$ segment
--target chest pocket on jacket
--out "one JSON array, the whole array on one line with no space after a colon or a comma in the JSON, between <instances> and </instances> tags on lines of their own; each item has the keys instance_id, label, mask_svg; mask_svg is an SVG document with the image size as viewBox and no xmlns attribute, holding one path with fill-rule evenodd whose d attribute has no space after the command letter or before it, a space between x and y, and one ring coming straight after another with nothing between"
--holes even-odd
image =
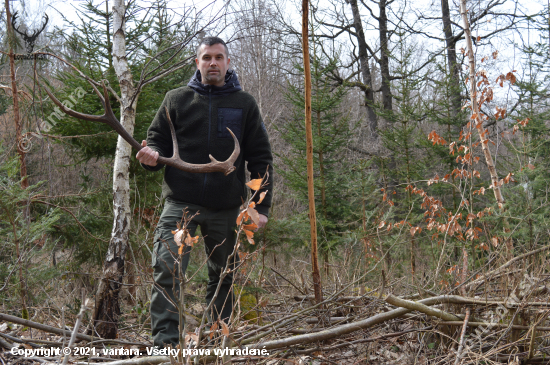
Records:
<instances>
[{"instance_id":1,"label":"chest pocket on jacket","mask_svg":"<svg viewBox=\"0 0 550 365\"><path fill-rule=\"evenodd\" d=\"M232 138L231 135L227 129L228 128L234 133L237 138L239 138L241 134L242 118L243 110L235 108L218 108L217 131L217 138Z\"/></svg>"}]
</instances>

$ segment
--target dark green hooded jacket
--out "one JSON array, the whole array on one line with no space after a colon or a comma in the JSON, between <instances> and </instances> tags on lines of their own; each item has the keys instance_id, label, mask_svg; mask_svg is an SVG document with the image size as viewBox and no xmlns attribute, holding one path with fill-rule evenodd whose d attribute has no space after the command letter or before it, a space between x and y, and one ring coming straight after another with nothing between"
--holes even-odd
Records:
<instances>
[{"instance_id":1,"label":"dark green hooded jacket","mask_svg":"<svg viewBox=\"0 0 550 365\"><path fill-rule=\"evenodd\" d=\"M202 85L200 72L197 70L188 85L168 92L151 125L148 130L147 145L164 157L172 157L173 151L170 130L165 112L167 106L177 136L180 158L186 162L196 164L210 163L209 154L219 161L225 161L233 152L234 142L226 127L229 127L239 140L241 152L235 163L236 170L227 176L220 172L210 173L190 173L168 166L164 167L163 198L200 205L210 209L226 209L236 207L246 201L247 193L245 182L245 161L253 179L263 177L267 171L269 175L266 198L257 207L258 212L267 216L271 205L273 184L272 171L272 154L267 132L256 103L252 96L241 89L237 76L232 69L227 71L224 86ZM160 164L154 167L141 165L148 170L156 171L165 166ZM258 192L255 201L259 198Z\"/></svg>"}]
</instances>

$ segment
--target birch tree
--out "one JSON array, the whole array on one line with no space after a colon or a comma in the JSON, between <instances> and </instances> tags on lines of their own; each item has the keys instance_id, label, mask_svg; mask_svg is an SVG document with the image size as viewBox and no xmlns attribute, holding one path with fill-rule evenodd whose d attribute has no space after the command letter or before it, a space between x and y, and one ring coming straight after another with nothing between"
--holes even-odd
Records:
<instances>
[{"instance_id":1,"label":"birch tree","mask_svg":"<svg viewBox=\"0 0 550 365\"><path fill-rule=\"evenodd\" d=\"M109 245L103 268L103 277L99 285L94 313L94 318L96 329L103 338L116 338L118 317L120 313L119 298L120 289L124 273L124 260L128 244L128 238L131 218L130 203L129 168L132 147L120 136L118 137L113 172L113 226ZM113 8L113 66L120 85L120 99L121 109L120 122L130 135L133 135L135 120L135 112L139 94L136 90L126 57L126 42L125 38L126 26L125 14L126 6L123 0L115 0Z\"/></svg>"}]
</instances>

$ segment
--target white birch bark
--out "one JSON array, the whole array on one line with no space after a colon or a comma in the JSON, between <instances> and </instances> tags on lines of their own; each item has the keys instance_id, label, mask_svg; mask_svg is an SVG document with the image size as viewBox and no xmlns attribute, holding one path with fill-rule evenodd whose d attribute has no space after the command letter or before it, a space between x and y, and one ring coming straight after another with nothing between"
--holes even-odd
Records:
<instances>
[{"instance_id":1,"label":"white birch bark","mask_svg":"<svg viewBox=\"0 0 550 365\"><path fill-rule=\"evenodd\" d=\"M118 327L118 317L120 313L119 296L124 273L124 266L125 256L128 246L129 231L131 218L130 203L129 168L132 147L120 136L118 138L113 171L113 197L114 219L110 242L104 263L103 278L99 286L94 314L94 319L96 323L96 329L103 338L115 338ZM132 76L126 57L125 32L125 5L124 0L115 0L113 8L113 64L120 86L121 113L120 122L129 134L133 135L135 120L135 112L137 101L137 97L132 101L135 91Z\"/></svg>"},{"instance_id":2,"label":"white birch bark","mask_svg":"<svg viewBox=\"0 0 550 365\"><path fill-rule=\"evenodd\" d=\"M124 256L126 249L131 215L130 210L129 166L132 147L119 135L117 143L113 174L113 191L114 221L110 245L106 261L112 260L118 255ZM133 135L135 120L135 110L137 102L137 97L130 103L135 92L132 76L126 57L125 32L125 21L124 17L125 9L124 0L115 0L113 8L114 17L113 22L114 31L113 38L113 64L120 86L121 91L120 95L122 103L120 120L122 125L130 135ZM120 247L120 250L110 250L114 247Z\"/></svg>"}]
</instances>

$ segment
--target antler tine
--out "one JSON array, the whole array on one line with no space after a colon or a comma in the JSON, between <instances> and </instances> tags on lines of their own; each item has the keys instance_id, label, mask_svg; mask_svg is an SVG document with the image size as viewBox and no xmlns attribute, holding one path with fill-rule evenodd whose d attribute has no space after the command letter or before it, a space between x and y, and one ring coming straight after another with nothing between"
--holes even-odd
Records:
<instances>
[{"instance_id":1,"label":"antler tine","mask_svg":"<svg viewBox=\"0 0 550 365\"><path fill-rule=\"evenodd\" d=\"M46 15L48 14L44 14L44 16L46 20L44 24L38 33L42 32L45 28L48 23L49 19L50 18Z\"/></svg>"},{"instance_id":2,"label":"antler tine","mask_svg":"<svg viewBox=\"0 0 550 365\"><path fill-rule=\"evenodd\" d=\"M103 90L104 95L100 98L104 100L103 101L105 111L104 116L110 121L114 122L122 127L120 124L113 111L109 101L109 93L104 80L102 80L102 84ZM114 128L116 128L115 127L112 123L106 122L110 125Z\"/></svg>"},{"instance_id":3,"label":"antler tine","mask_svg":"<svg viewBox=\"0 0 550 365\"><path fill-rule=\"evenodd\" d=\"M233 138L235 144L235 148L233 152L230 156L226 161L227 162L232 165L234 164L238 157L240 153L240 145L237 138L234 134L230 129L226 127L229 132ZM227 175L236 168L233 167L233 170L229 171L224 175Z\"/></svg>"},{"instance_id":4,"label":"antler tine","mask_svg":"<svg viewBox=\"0 0 550 365\"><path fill-rule=\"evenodd\" d=\"M45 28L48 22L48 18L49 19L45 13L46 21L43 25L41 29L39 31L38 29L33 32L31 36L28 37L31 38L31 39L37 37Z\"/></svg>"},{"instance_id":5,"label":"antler tine","mask_svg":"<svg viewBox=\"0 0 550 365\"><path fill-rule=\"evenodd\" d=\"M89 80L87 80L88 82L94 90L94 91L98 97L99 97L101 102L104 106L105 108L105 99L104 97L93 83Z\"/></svg>"},{"instance_id":6,"label":"antler tine","mask_svg":"<svg viewBox=\"0 0 550 365\"><path fill-rule=\"evenodd\" d=\"M169 112L166 106L165 105L165 110L166 114L169 124L173 145L173 157L179 159L180 159L179 154L179 150L177 142L177 140L174 127L170 117Z\"/></svg>"},{"instance_id":7,"label":"antler tine","mask_svg":"<svg viewBox=\"0 0 550 365\"><path fill-rule=\"evenodd\" d=\"M14 30L22 36L27 36L27 34L25 33L20 32L16 27L15 25L17 18L18 11L16 11L12 16L12 26Z\"/></svg>"}]
</instances>

